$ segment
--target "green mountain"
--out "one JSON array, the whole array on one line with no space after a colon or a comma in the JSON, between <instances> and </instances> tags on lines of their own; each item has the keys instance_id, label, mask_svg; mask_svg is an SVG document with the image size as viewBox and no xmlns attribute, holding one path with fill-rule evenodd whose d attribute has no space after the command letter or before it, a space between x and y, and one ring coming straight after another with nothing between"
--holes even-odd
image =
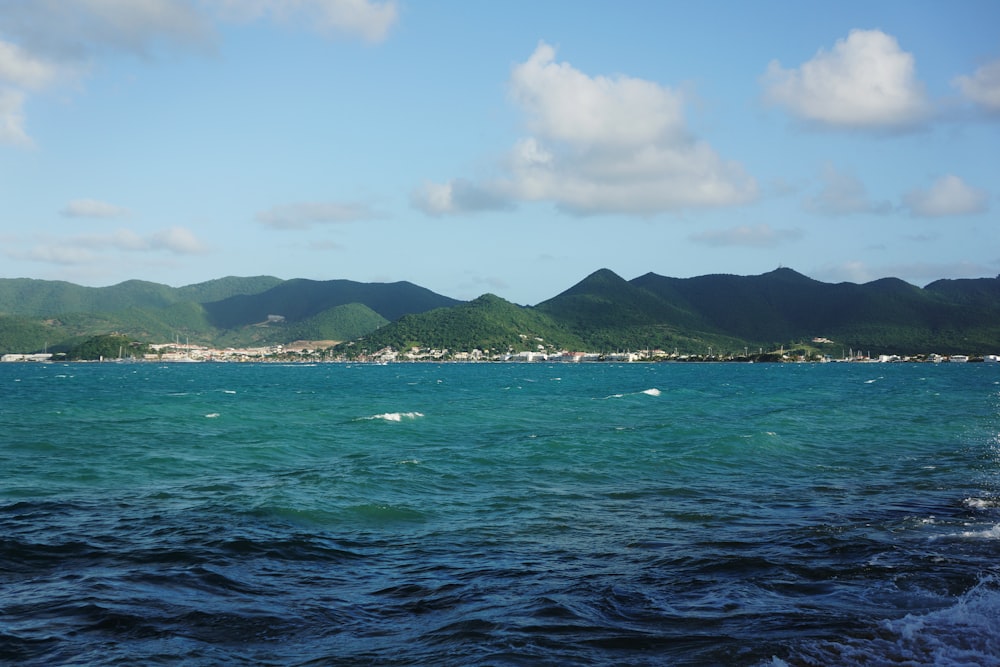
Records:
<instances>
[{"instance_id":1,"label":"green mountain","mask_svg":"<svg viewBox=\"0 0 1000 667\"><path fill-rule=\"evenodd\" d=\"M534 309L518 306L492 294L486 294L470 302L417 314L409 314L351 343L340 346L341 351L359 353L364 351L373 352L390 346L401 352L414 347L444 349L455 351L478 349L505 352L509 350L536 350L539 346L549 349L583 349L583 341L566 328L547 315Z\"/></svg>"},{"instance_id":2,"label":"green mountain","mask_svg":"<svg viewBox=\"0 0 1000 667\"><path fill-rule=\"evenodd\" d=\"M322 341L342 341L355 339L386 325L389 321L364 304L352 303L330 308L306 319L296 322L283 321L236 328L227 331L216 338L216 344L235 347L249 345L268 345L283 344L299 340Z\"/></svg>"},{"instance_id":3,"label":"green mountain","mask_svg":"<svg viewBox=\"0 0 1000 667\"><path fill-rule=\"evenodd\" d=\"M179 288L144 281L132 280L108 287L85 287L66 282L29 279L0 279L0 314L42 317L71 313L115 312L131 307L152 309L163 308L181 302L203 302L219 300L235 296L260 293L283 282L275 277L261 277L249 278L228 277Z\"/></svg>"},{"instance_id":4,"label":"green mountain","mask_svg":"<svg viewBox=\"0 0 1000 667\"><path fill-rule=\"evenodd\" d=\"M629 282L680 308L699 312L707 330L746 340L752 344L772 345L817 337L829 338L846 347L867 348L909 354L923 352L987 351L1000 346L1000 279L982 279L975 281L940 281L922 289L897 279L887 278L859 285L852 283L829 284L816 281L786 268L755 276L713 275L682 279L647 274Z\"/></svg>"},{"instance_id":5,"label":"green mountain","mask_svg":"<svg viewBox=\"0 0 1000 667\"><path fill-rule=\"evenodd\" d=\"M364 304L387 320L394 320L406 314L423 312L435 308L458 305L460 301L443 296L408 282L384 283L362 283L346 280L319 281L296 279L282 282L263 292L238 295L204 304L209 320L216 327L227 329L266 321L270 315L278 315L289 321L303 321L333 307L356 303Z\"/></svg>"},{"instance_id":6,"label":"green mountain","mask_svg":"<svg viewBox=\"0 0 1000 667\"><path fill-rule=\"evenodd\" d=\"M267 276L247 278L229 277L177 288L143 281L130 281L104 288L84 287L65 282L24 279L0 279L0 354L11 352L66 351L93 337L118 332L142 341L165 342L179 338L198 344L234 346L286 343L296 340L349 340L370 332L403 315L461 303L410 283L368 284L345 281L282 280Z\"/></svg>"},{"instance_id":7,"label":"green mountain","mask_svg":"<svg viewBox=\"0 0 1000 667\"><path fill-rule=\"evenodd\" d=\"M710 347L717 349L743 347L740 337L728 335L707 323L697 309L682 301L663 298L655 292L625 280L608 269L601 269L560 294L537 305L536 310L549 316L555 323L565 327L583 341L586 349L606 352L629 349L633 350L654 348L704 352Z\"/></svg>"},{"instance_id":8,"label":"green mountain","mask_svg":"<svg viewBox=\"0 0 1000 667\"><path fill-rule=\"evenodd\" d=\"M851 283L830 284L817 281L786 268L755 276L709 275L679 280L650 273L628 281L606 269L599 270L560 294L533 307L520 307L490 295L460 306L408 316L340 349L349 355L390 346L398 350L418 347L457 350L533 350L538 347L605 352L656 348L690 354L729 354L751 349L777 350L779 346L837 354L850 348L878 353L916 354L929 352L982 354L1000 350L1000 280L940 281L922 289L892 277L860 285ZM829 339L834 343L814 343L812 339Z\"/></svg>"},{"instance_id":9,"label":"green mountain","mask_svg":"<svg viewBox=\"0 0 1000 667\"><path fill-rule=\"evenodd\" d=\"M836 354L849 348L875 353L1000 353L1000 279L940 280L921 288L891 277L867 283L822 283L786 268L755 276L711 275L680 279L649 273L627 281L608 269L599 270L561 293L532 307L517 306L489 293L467 304L407 282L377 283L230 277L178 288L141 281L129 281L106 288L83 287L64 282L17 279L0 280L0 353L68 350L97 336L117 332L137 341L165 342L179 337L200 344L235 347L312 340L348 341L338 349L351 354L391 347L400 350L416 347L462 351L476 348L494 351L560 349L607 352L656 348L690 354L729 353L750 349L799 346L814 350L813 338L830 339L823 350Z\"/></svg>"}]
</instances>

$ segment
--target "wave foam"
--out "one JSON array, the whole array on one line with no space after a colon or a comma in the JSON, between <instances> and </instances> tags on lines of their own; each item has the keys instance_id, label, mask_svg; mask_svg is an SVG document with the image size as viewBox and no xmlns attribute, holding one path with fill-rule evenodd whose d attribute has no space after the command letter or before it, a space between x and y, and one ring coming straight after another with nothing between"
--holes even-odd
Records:
<instances>
[{"instance_id":1,"label":"wave foam","mask_svg":"<svg viewBox=\"0 0 1000 667\"><path fill-rule=\"evenodd\" d=\"M967 507L980 510L1000 507L1000 499L992 498L975 498L971 497L963 500L963 504Z\"/></svg>"},{"instance_id":2,"label":"wave foam","mask_svg":"<svg viewBox=\"0 0 1000 667\"><path fill-rule=\"evenodd\" d=\"M1000 592L997 577L984 577L977 585L962 595L950 606L924 613L911 613L901 618L881 621L870 637L846 639L842 641L810 643L789 656L789 663L775 656L768 665L807 664L829 664L860 665L878 664L963 665L1000 665Z\"/></svg>"},{"instance_id":3,"label":"wave foam","mask_svg":"<svg viewBox=\"0 0 1000 667\"><path fill-rule=\"evenodd\" d=\"M392 412L373 415L365 419L371 420L382 420L392 422L400 422L404 419L416 419L424 416L424 414L419 412L407 412L403 413L399 412Z\"/></svg>"},{"instance_id":4,"label":"wave foam","mask_svg":"<svg viewBox=\"0 0 1000 667\"><path fill-rule=\"evenodd\" d=\"M971 531L965 531L959 534L960 537L967 538L994 539L1000 539L1000 524L998 524L986 529Z\"/></svg>"},{"instance_id":5,"label":"wave foam","mask_svg":"<svg viewBox=\"0 0 1000 667\"><path fill-rule=\"evenodd\" d=\"M628 393L622 393L614 394L604 397L605 400L615 398L622 398L627 396L646 395L655 397L660 396L662 391L655 387L636 392Z\"/></svg>"}]
</instances>

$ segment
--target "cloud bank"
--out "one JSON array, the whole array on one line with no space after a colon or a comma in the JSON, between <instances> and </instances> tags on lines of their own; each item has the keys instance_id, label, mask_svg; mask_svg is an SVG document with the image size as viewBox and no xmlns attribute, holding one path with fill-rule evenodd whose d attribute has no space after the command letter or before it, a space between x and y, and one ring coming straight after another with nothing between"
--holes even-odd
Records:
<instances>
[{"instance_id":1,"label":"cloud bank","mask_svg":"<svg viewBox=\"0 0 1000 667\"><path fill-rule=\"evenodd\" d=\"M198 255L207 253L210 249L192 231L184 227L176 226L141 235L125 227L108 233L96 234L82 234L66 237L45 237L34 246L21 251L11 248L5 249L4 254L11 258L64 265L82 265L113 261L113 253L148 253L167 252L174 255Z\"/></svg>"},{"instance_id":2,"label":"cloud bank","mask_svg":"<svg viewBox=\"0 0 1000 667\"><path fill-rule=\"evenodd\" d=\"M24 108L29 95L63 84L79 82L92 69L95 59L109 52L125 53L144 59L151 58L158 50L174 48L202 51L210 50L215 44L217 23L230 21L275 20L316 29L320 34L355 36L370 42L383 41L399 17L395 0L201 0L197 3L183 0L8 0L0 3L0 143L31 147L32 141L26 127Z\"/></svg>"}]
</instances>

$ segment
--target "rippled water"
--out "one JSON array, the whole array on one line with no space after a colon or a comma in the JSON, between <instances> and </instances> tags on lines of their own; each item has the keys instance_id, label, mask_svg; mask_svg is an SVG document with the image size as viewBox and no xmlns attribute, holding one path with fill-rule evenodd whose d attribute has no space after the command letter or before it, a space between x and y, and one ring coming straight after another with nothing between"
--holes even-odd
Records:
<instances>
[{"instance_id":1,"label":"rippled water","mask_svg":"<svg viewBox=\"0 0 1000 667\"><path fill-rule=\"evenodd\" d=\"M736 364L582 365L308 365L4 364L0 377L0 660L20 664L441 664L446 665L685 664L1000 664L1000 365L740 365Z\"/></svg>"}]
</instances>

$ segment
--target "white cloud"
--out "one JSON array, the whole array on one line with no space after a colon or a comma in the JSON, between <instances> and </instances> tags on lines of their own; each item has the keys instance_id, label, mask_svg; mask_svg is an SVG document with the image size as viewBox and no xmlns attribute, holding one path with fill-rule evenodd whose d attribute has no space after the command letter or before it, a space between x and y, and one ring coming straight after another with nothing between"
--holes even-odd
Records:
<instances>
[{"instance_id":1,"label":"white cloud","mask_svg":"<svg viewBox=\"0 0 1000 667\"><path fill-rule=\"evenodd\" d=\"M33 143L24 126L25 121L23 107L26 95L21 91L0 89L0 143L4 143L23 146L29 146Z\"/></svg>"},{"instance_id":2,"label":"white cloud","mask_svg":"<svg viewBox=\"0 0 1000 667\"><path fill-rule=\"evenodd\" d=\"M127 52L148 57L155 46L173 44L202 47L215 40L210 19L190 2L173 0L33 0L29 2L14 3L0 9L0 17L7 25L9 34L14 34L22 47L36 56L63 63L84 62L97 53L109 50Z\"/></svg>"},{"instance_id":3,"label":"white cloud","mask_svg":"<svg viewBox=\"0 0 1000 667\"><path fill-rule=\"evenodd\" d=\"M91 68L96 59L110 52L128 53L141 58L149 58L164 48L210 50L217 38L216 25L218 21L264 18L292 21L320 32L355 35L372 42L382 41L399 18L396 1L356 0L32 0L17 2L0 2L0 18L4 39L0 39L0 142L26 146L32 143L25 129L23 109L28 93L50 88L57 84L78 82Z\"/></svg>"},{"instance_id":4,"label":"white cloud","mask_svg":"<svg viewBox=\"0 0 1000 667\"><path fill-rule=\"evenodd\" d=\"M411 205L426 213L435 216L493 210L504 210L513 207L513 202L503 183L478 184L465 179L455 179L443 184L428 182L411 194Z\"/></svg>"},{"instance_id":5,"label":"white cloud","mask_svg":"<svg viewBox=\"0 0 1000 667\"><path fill-rule=\"evenodd\" d=\"M544 138L579 146L607 146L615 150L634 147L684 134L683 101L679 94L657 83L621 75L611 78L603 76L592 77L574 68L568 63L555 63L555 49L542 42L527 61L516 66L511 75L510 96L528 116L528 128Z\"/></svg>"},{"instance_id":6,"label":"white cloud","mask_svg":"<svg viewBox=\"0 0 1000 667\"><path fill-rule=\"evenodd\" d=\"M508 207L513 201L551 201L564 210L578 215L620 213L646 216L693 207L726 206L755 200L758 186L739 163L723 160L708 143L691 136L684 121L682 95L657 83L620 75L612 77L586 75L567 63L555 63L555 50L542 42L528 60L514 67L509 83L510 99L524 111L530 136L517 142L502 167L504 176L477 184L459 178L444 184L428 184L412 198L417 206L430 213L459 213Z\"/></svg>"},{"instance_id":7,"label":"white cloud","mask_svg":"<svg viewBox=\"0 0 1000 667\"><path fill-rule=\"evenodd\" d=\"M689 236L691 240L704 245L720 247L733 246L767 248L773 248L782 243L799 240L803 236L801 230L795 229L775 229L766 224L762 224L755 226L745 225L727 229L707 231Z\"/></svg>"},{"instance_id":8,"label":"white cloud","mask_svg":"<svg viewBox=\"0 0 1000 667\"><path fill-rule=\"evenodd\" d=\"M384 40L399 18L399 10L395 0L210 0L210 4L216 5L224 17L233 20L256 20L267 17L282 21L292 21L313 27L322 33L333 33L359 36L369 42L379 42Z\"/></svg>"},{"instance_id":9,"label":"white cloud","mask_svg":"<svg viewBox=\"0 0 1000 667\"><path fill-rule=\"evenodd\" d=\"M0 81L19 88L40 89L55 81L60 75L60 68L54 63L48 62L25 51L16 44L0 40Z\"/></svg>"},{"instance_id":10,"label":"white cloud","mask_svg":"<svg viewBox=\"0 0 1000 667\"><path fill-rule=\"evenodd\" d=\"M202 254L208 252L208 247L201 241L187 228L175 226L152 234L148 240L148 249L153 250L165 250L179 255Z\"/></svg>"},{"instance_id":11,"label":"white cloud","mask_svg":"<svg viewBox=\"0 0 1000 667\"><path fill-rule=\"evenodd\" d=\"M381 217L366 204L350 202L299 202L275 207L257 214L255 219L262 224L278 229L305 229L315 224L344 223L375 219Z\"/></svg>"},{"instance_id":12,"label":"white cloud","mask_svg":"<svg viewBox=\"0 0 1000 667\"><path fill-rule=\"evenodd\" d=\"M918 217L940 217L977 214L987 211L989 207L989 193L984 190L970 186L957 176L949 174L938 179L928 189L917 188L904 195L903 200L904 206L910 210L911 215Z\"/></svg>"},{"instance_id":13,"label":"white cloud","mask_svg":"<svg viewBox=\"0 0 1000 667\"><path fill-rule=\"evenodd\" d=\"M954 79L953 84L958 87L966 98L990 112L1000 113L1000 59L979 67L972 76L959 76Z\"/></svg>"},{"instance_id":14,"label":"white cloud","mask_svg":"<svg viewBox=\"0 0 1000 667\"><path fill-rule=\"evenodd\" d=\"M863 183L853 174L837 170L833 165L825 164L821 176L822 188L818 195L805 199L803 205L807 211L834 216L858 214L887 214L893 209L889 201L875 201L870 198Z\"/></svg>"},{"instance_id":15,"label":"white cloud","mask_svg":"<svg viewBox=\"0 0 1000 667\"><path fill-rule=\"evenodd\" d=\"M96 263L101 258L91 249L84 247L66 244L43 244L34 247L24 253L7 253L17 259L25 259L43 263L63 265L76 265Z\"/></svg>"},{"instance_id":16,"label":"white cloud","mask_svg":"<svg viewBox=\"0 0 1000 667\"><path fill-rule=\"evenodd\" d=\"M855 129L886 130L913 127L929 116L930 106L922 83L916 78L914 57L901 49L896 39L878 30L852 30L846 39L838 40L831 51L819 50L815 57L795 69L783 69L778 61L772 61L762 79L766 99L772 103L786 108L795 116L803 120L831 127Z\"/></svg>"},{"instance_id":17,"label":"white cloud","mask_svg":"<svg viewBox=\"0 0 1000 667\"><path fill-rule=\"evenodd\" d=\"M177 255L205 254L210 249L189 229L182 227L172 227L144 236L125 228L102 234L82 234L65 237L44 237L36 239L35 246L22 250L12 247L4 247L4 254L11 258L66 265L84 265L118 261L122 254L167 252Z\"/></svg>"},{"instance_id":18,"label":"white cloud","mask_svg":"<svg viewBox=\"0 0 1000 667\"><path fill-rule=\"evenodd\" d=\"M112 218L123 217L129 215L129 210L109 203L90 199L77 199L69 202L60 212L63 216L70 217L97 218Z\"/></svg>"}]
</instances>

